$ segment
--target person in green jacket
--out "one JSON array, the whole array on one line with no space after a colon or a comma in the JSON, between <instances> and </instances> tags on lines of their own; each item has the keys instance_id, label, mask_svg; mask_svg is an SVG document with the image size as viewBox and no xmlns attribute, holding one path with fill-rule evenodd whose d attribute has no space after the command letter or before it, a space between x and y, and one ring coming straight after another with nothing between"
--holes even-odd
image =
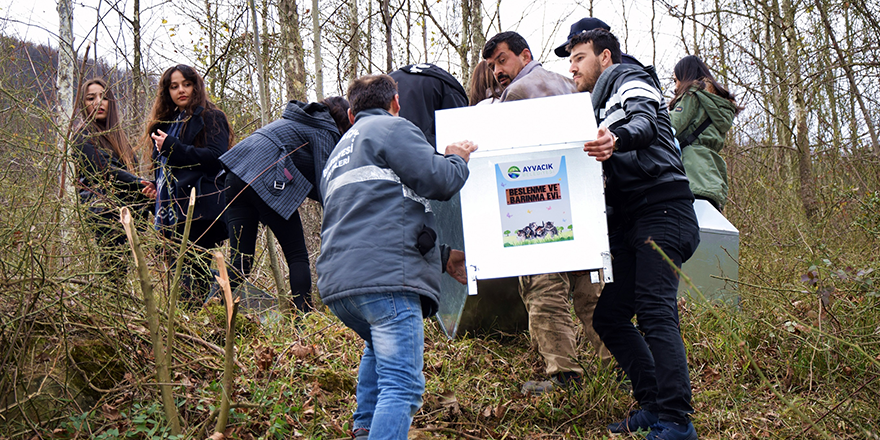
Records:
<instances>
[{"instance_id":1,"label":"person in green jacket","mask_svg":"<svg viewBox=\"0 0 880 440\"><path fill-rule=\"evenodd\" d=\"M728 90L717 82L704 62L696 56L690 55L680 60L674 68L675 82L675 95L669 105L671 122L682 149L682 161L690 183L690 187L696 198L707 200L718 210L722 212L726 203L728 191L727 169L726 164L720 153L724 145L725 135L731 127L734 118L742 108L737 106L734 95Z\"/></svg>"}]
</instances>

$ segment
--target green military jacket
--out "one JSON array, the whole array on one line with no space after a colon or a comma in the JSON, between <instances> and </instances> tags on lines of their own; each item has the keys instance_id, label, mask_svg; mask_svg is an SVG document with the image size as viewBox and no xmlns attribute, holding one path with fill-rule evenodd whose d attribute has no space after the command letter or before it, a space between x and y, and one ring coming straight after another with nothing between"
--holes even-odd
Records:
<instances>
[{"instance_id":1,"label":"green military jacket","mask_svg":"<svg viewBox=\"0 0 880 440\"><path fill-rule=\"evenodd\" d=\"M693 87L675 103L670 114L672 125L680 142L684 140L702 124L708 116L712 122L698 137L694 142L684 148L682 152L682 161L690 183L690 187L695 196L711 199L721 210L725 207L728 191L728 184L726 163L719 153L723 149L726 133L731 127L736 111L735 103L712 93Z\"/></svg>"}]
</instances>

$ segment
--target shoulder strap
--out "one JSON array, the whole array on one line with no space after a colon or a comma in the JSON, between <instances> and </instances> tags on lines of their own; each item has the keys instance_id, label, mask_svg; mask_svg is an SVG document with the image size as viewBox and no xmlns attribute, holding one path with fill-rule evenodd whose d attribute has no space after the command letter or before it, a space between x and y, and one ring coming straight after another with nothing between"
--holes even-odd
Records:
<instances>
[{"instance_id":1,"label":"shoulder strap","mask_svg":"<svg viewBox=\"0 0 880 440\"><path fill-rule=\"evenodd\" d=\"M680 147L683 149L691 144L696 141L700 134L706 130L712 123L711 118L707 115L706 119L690 134L684 140L680 140Z\"/></svg>"}]
</instances>

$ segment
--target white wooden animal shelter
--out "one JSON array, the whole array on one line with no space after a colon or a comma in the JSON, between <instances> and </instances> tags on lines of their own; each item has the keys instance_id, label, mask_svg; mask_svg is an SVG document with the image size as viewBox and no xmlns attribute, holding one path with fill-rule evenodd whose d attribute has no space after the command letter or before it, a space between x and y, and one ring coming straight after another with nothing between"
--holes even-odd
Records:
<instances>
[{"instance_id":1,"label":"white wooden animal shelter","mask_svg":"<svg viewBox=\"0 0 880 440\"><path fill-rule=\"evenodd\" d=\"M601 164L583 152L583 142L595 138L597 131L589 93L574 94L497 104L438 111L436 117L438 151L442 153L448 144L462 140L474 141L480 148L470 156L469 167L470 175L458 198L446 203L432 203L438 222L440 241L466 252L468 282L467 288L444 276L438 318L448 337L455 337L465 308L473 309L466 316L492 315L495 320L508 320L515 317L471 299L492 296L501 304L512 308L510 313L521 319L514 308L522 305L513 282L478 291L478 282L535 274L585 270L592 271L593 281L598 282L598 269L604 269L606 283L613 281L607 232Z\"/></svg>"}]
</instances>

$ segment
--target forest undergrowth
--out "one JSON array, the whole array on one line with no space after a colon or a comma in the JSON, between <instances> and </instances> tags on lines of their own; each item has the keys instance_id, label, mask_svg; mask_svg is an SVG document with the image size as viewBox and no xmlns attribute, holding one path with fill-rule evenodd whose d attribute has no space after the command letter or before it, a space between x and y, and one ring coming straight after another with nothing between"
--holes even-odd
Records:
<instances>
[{"instance_id":1,"label":"forest undergrowth","mask_svg":"<svg viewBox=\"0 0 880 440\"><path fill-rule=\"evenodd\" d=\"M734 148L727 155L731 170L731 201L724 213L740 231L738 307L706 303L696 298L680 299L681 329L689 355L697 431L703 439L880 439L880 219L880 161L869 155L816 157L820 211L814 219L803 215L789 156ZM58 202L57 174L44 152L19 148L2 150L5 167L0 177L0 438L19 439L127 438L136 439L172 438L162 406L142 294L127 249L112 255L98 249L82 225L88 213L69 201ZM447 340L434 320L426 322L425 374L428 388L409 437L416 439L520 439L607 438L606 425L624 417L635 403L615 372L601 367L585 340L578 342L586 377L581 386L536 397L520 393L521 383L542 376L543 363L524 334L487 334ZM324 307L306 315L239 313L236 324L236 367L227 437L240 439L273 438L348 439L358 364L363 344ZM204 438L212 433L221 401L226 311L215 299L201 310L180 312L170 371L184 438ZM169 247L140 225L162 314L171 276L161 250ZM303 210L313 262L318 250L319 208L311 204ZM265 255L258 255L254 281L267 289L274 285ZM40 133L15 135L37 146Z\"/></svg>"}]
</instances>

